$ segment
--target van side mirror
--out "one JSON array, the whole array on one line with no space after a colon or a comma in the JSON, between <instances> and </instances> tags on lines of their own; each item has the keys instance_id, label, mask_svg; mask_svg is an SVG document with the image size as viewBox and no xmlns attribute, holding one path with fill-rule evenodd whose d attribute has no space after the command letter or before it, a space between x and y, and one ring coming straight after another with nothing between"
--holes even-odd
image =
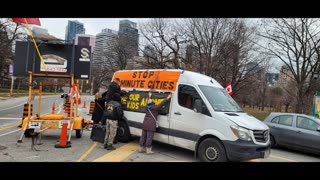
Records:
<instances>
[{"instance_id":1,"label":"van side mirror","mask_svg":"<svg viewBox=\"0 0 320 180\"><path fill-rule=\"evenodd\" d=\"M320 127L319 128L318 126L317 131L320 132Z\"/></svg>"},{"instance_id":2,"label":"van side mirror","mask_svg":"<svg viewBox=\"0 0 320 180\"><path fill-rule=\"evenodd\" d=\"M202 113L203 109L203 103L201 99L196 99L194 103L194 111L197 113Z\"/></svg>"}]
</instances>

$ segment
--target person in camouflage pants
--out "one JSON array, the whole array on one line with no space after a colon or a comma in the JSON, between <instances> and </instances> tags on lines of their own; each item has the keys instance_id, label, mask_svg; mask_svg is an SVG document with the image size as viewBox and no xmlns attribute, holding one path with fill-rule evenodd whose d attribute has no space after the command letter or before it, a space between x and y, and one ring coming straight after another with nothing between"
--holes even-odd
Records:
<instances>
[{"instance_id":1,"label":"person in camouflage pants","mask_svg":"<svg viewBox=\"0 0 320 180\"><path fill-rule=\"evenodd\" d=\"M121 105L121 97L119 93L115 93L112 98L112 101L108 102L108 103L106 106L105 112L107 117L106 126L106 134L104 144L104 148L108 150L113 150L116 148L114 147L113 146L114 139L115 137L117 132L118 122L120 120L123 118L123 111Z\"/></svg>"}]
</instances>

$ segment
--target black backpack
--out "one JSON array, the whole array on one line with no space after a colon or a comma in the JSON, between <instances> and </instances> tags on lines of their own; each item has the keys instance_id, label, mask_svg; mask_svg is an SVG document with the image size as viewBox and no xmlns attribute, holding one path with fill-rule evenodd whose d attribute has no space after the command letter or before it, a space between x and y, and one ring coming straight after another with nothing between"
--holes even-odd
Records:
<instances>
[{"instance_id":1,"label":"black backpack","mask_svg":"<svg viewBox=\"0 0 320 180\"><path fill-rule=\"evenodd\" d=\"M111 101L106 105L105 112L107 116L107 119L116 120L121 120L123 116L123 111L120 103L116 101Z\"/></svg>"}]
</instances>

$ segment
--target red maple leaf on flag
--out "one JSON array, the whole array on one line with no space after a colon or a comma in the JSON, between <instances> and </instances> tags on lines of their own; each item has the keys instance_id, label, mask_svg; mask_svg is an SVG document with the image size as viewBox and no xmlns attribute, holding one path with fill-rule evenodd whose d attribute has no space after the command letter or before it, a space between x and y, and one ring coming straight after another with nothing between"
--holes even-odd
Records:
<instances>
[{"instance_id":1,"label":"red maple leaf on flag","mask_svg":"<svg viewBox=\"0 0 320 180\"><path fill-rule=\"evenodd\" d=\"M232 90L231 82L229 82L225 88L227 92L228 92L231 97L233 93Z\"/></svg>"},{"instance_id":2,"label":"red maple leaf on flag","mask_svg":"<svg viewBox=\"0 0 320 180\"><path fill-rule=\"evenodd\" d=\"M26 24L26 22L27 21L28 24L33 24L41 26L41 24L39 18L13 18L12 19L13 22ZM26 19L26 21L25 20Z\"/></svg>"}]
</instances>

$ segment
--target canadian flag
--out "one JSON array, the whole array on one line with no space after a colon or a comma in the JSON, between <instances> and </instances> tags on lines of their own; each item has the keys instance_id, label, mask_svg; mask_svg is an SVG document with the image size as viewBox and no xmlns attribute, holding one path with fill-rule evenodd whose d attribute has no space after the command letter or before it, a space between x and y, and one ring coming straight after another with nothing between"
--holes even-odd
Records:
<instances>
[{"instance_id":1,"label":"canadian flag","mask_svg":"<svg viewBox=\"0 0 320 180\"><path fill-rule=\"evenodd\" d=\"M231 97L233 93L232 90L231 82L229 82L226 86L225 88L227 92L228 92Z\"/></svg>"}]
</instances>

